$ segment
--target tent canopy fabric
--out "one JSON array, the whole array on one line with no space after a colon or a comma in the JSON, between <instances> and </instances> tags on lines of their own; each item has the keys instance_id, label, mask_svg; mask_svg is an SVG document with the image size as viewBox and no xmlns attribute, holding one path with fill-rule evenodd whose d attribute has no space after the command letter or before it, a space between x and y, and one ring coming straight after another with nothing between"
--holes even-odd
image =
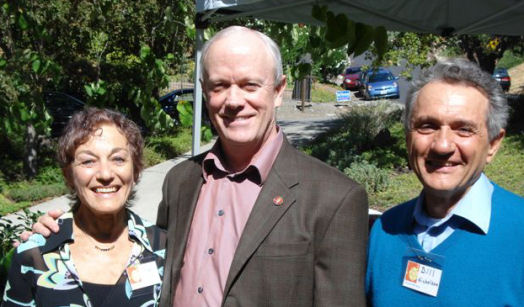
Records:
<instances>
[{"instance_id":1,"label":"tent canopy fabric","mask_svg":"<svg viewBox=\"0 0 524 307\"><path fill-rule=\"evenodd\" d=\"M311 16L312 8L315 4L322 5L327 5L329 10L336 14L343 13L351 20L375 26L383 26L389 30L441 34L445 35L456 34L475 34L524 35L524 0L428 0L424 1L416 0L332 0L328 1L316 0L196 0L197 12L208 18L210 22L248 16L289 23L320 24Z\"/></svg>"}]
</instances>

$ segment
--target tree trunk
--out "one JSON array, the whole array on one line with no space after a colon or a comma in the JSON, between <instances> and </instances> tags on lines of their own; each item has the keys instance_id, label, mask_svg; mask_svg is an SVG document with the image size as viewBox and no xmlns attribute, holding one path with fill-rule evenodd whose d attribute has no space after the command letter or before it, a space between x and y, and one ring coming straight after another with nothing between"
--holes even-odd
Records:
<instances>
[{"instance_id":1,"label":"tree trunk","mask_svg":"<svg viewBox=\"0 0 524 307\"><path fill-rule=\"evenodd\" d=\"M35 177L37 173L37 153L38 141L36 131L32 124L28 124L26 130L26 139L25 144L26 144L24 160L24 170L26 177L30 179Z\"/></svg>"},{"instance_id":2,"label":"tree trunk","mask_svg":"<svg viewBox=\"0 0 524 307\"><path fill-rule=\"evenodd\" d=\"M505 43L501 42L496 50L489 52L486 51L483 45L486 42L482 42L477 36L469 35L462 35L460 44L462 49L466 52L466 55L469 60L474 62L478 64L482 69L490 74L492 74L497 64L497 60L501 58L503 54L507 47Z\"/></svg>"}]
</instances>

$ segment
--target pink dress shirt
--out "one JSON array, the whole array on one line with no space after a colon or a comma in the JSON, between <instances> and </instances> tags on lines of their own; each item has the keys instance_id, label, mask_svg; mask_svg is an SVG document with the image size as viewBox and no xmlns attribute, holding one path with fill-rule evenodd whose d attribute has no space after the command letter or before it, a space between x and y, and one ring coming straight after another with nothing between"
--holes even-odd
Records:
<instances>
[{"instance_id":1,"label":"pink dress shirt","mask_svg":"<svg viewBox=\"0 0 524 307\"><path fill-rule=\"evenodd\" d=\"M176 287L173 307L204 306L220 306L223 298L223 292L234 255L245 225L262 187L280 150L283 140L283 132L279 129L277 136L266 143L248 167L239 172L232 173L225 169L221 150L218 142L206 156L203 163L203 169L204 183L201 189L192 221L185 252L179 281Z\"/></svg>"}]
</instances>

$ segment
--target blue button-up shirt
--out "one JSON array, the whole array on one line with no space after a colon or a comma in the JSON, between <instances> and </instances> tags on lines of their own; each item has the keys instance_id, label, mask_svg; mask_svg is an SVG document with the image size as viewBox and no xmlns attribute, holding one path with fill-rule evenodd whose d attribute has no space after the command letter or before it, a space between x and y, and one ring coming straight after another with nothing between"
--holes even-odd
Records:
<instances>
[{"instance_id":1,"label":"blue button-up shirt","mask_svg":"<svg viewBox=\"0 0 524 307\"><path fill-rule=\"evenodd\" d=\"M475 225L486 235L488 231L491 215L491 198L494 187L483 173L479 178L451 211L442 219L428 217L423 208L424 196L422 192L418 199L414 211L414 219L415 221L414 232L417 236L417 239L424 251L429 252L450 236L456 228L458 228L465 218Z\"/></svg>"}]
</instances>

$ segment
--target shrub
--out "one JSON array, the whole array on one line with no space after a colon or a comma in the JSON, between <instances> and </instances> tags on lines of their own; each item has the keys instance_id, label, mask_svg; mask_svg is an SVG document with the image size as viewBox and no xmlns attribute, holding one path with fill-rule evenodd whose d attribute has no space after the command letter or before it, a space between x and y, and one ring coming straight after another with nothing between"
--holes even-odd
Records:
<instances>
[{"instance_id":1,"label":"shrub","mask_svg":"<svg viewBox=\"0 0 524 307\"><path fill-rule=\"evenodd\" d=\"M64 182L62 173L60 168L58 167L49 166L42 168L37 176L36 176L35 180L40 183L45 184L55 184L59 183L63 184Z\"/></svg>"},{"instance_id":2,"label":"shrub","mask_svg":"<svg viewBox=\"0 0 524 307\"><path fill-rule=\"evenodd\" d=\"M66 186L62 183L44 184L40 184L33 182L35 183L26 183L20 184L16 187L11 187L7 193L7 197L17 202L28 201L35 201L44 199L49 197L58 196L68 193Z\"/></svg>"},{"instance_id":3,"label":"shrub","mask_svg":"<svg viewBox=\"0 0 524 307\"><path fill-rule=\"evenodd\" d=\"M165 157L161 154L157 152L152 148L148 146L147 145L144 149L144 167L146 168L160 163L166 160L166 157Z\"/></svg>"},{"instance_id":4,"label":"shrub","mask_svg":"<svg viewBox=\"0 0 524 307\"><path fill-rule=\"evenodd\" d=\"M361 153L361 158L371 162L380 168L406 168L408 164L407 159L407 154L405 140L404 128L402 123L398 121L380 132L378 136L373 140L374 144L373 148ZM381 136L381 132L386 135Z\"/></svg>"},{"instance_id":5,"label":"shrub","mask_svg":"<svg viewBox=\"0 0 524 307\"><path fill-rule=\"evenodd\" d=\"M515 53L511 50L508 50L504 51L503 57L498 60L497 66L499 67L503 67L508 69L520 64L524 61L524 56L517 53Z\"/></svg>"},{"instance_id":6,"label":"shrub","mask_svg":"<svg viewBox=\"0 0 524 307\"><path fill-rule=\"evenodd\" d=\"M25 230L30 230L32 225L37 221L38 217L44 213L39 211L35 212L32 212L25 208L22 213L15 213L15 219L18 221L12 221L4 218L0 218L0 293L3 293L7 276L8 270L10 266L12 257L14 253L14 249L12 246L13 242L18 239L21 232Z\"/></svg>"},{"instance_id":7,"label":"shrub","mask_svg":"<svg viewBox=\"0 0 524 307\"><path fill-rule=\"evenodd\" d=\"M386 169L381 169L365 160L351 163L351 166L345 169L344 172L346 175L364 186L368 194L376 192L383 191L388 188L389 184L389 173Z\"/></svg>"},{"instance_id":8,"label":"shrub","mask_svg":"<svg viewBox=\"0 0 524 307\"><path fill-rule=\"evenodd\" d=\"M314 102L332 102L336 100L336 96L335 91L340 89L338 88L333 88L333 90L329 90L329 86L324 84L320 85L321 84L314 82L311 91L311 101Z\"/></svg>"},{"instance_id":9,"label":"shrub","mask_svg":"<svg viewBox=\"0 0 524 307\"><path fill-rule=\"evenodd\" d=\"M155 137L151 137L146 140L146 146L158 153L164 157L169 159L177 156L190 150L191 148L191 130L187 129L182 129L177 133L176 137L168 135L161 136Z\"/></svg>"},{"instance_id":10,"label":"shrub","mask_svg":"<svg viewBox=\"0 0 524 307\"><path fill-rule=\"evenodd\" d=\"M343 122L341 126L321 136L312 144L306 147L305 151L310 154L341 170L345 170L355 161L367 160L380 167L384 165L392 165L397 167L406 165L405 159L397 157L406 148L401 145L404 139L400 121L402 110L388 102L384 102L369 106L356 106L349 112L341 116ZM368 156L359 158L357 157L364 153Z\"/></svg>"}]
</instances>

